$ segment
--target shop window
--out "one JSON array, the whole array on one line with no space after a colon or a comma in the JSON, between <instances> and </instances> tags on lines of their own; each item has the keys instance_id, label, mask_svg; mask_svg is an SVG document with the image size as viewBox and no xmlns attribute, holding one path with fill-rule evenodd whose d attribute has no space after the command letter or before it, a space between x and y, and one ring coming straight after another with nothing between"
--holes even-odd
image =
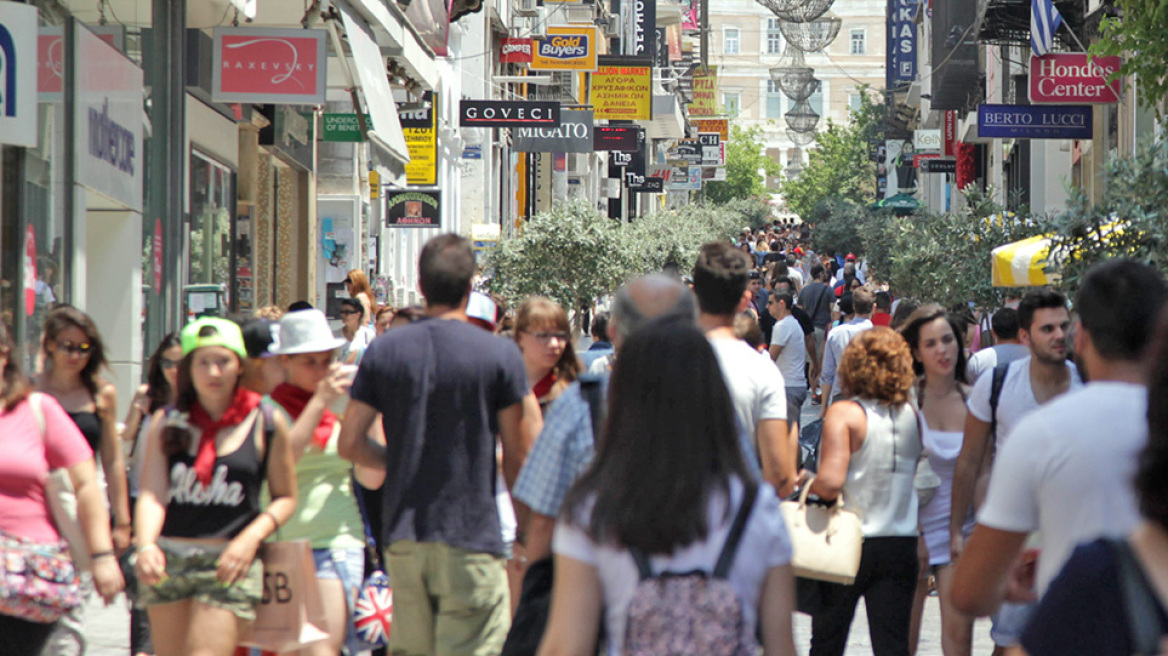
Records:
<instances>
[{"instance_id":1,"label":"shop window","mask_svg":"<svg viewBox=\"0 0 1168 656\"><path fill-rule=\"evenodd\" d=\"M232 290L233 246L233 218L235 205L234 174L230 168L196 151L192 151L190 158L190 196L191 212L189 242L189 260L188 279L190 284L221 284Z\"/></svg>"}]
</instances>

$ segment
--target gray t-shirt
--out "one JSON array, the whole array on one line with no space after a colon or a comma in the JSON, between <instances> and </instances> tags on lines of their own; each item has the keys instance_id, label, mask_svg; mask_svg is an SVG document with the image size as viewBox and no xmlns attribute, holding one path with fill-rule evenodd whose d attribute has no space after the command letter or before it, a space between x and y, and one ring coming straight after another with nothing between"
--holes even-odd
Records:
<instances>
[{"instance_id":1,"label":"gray t-shirt","mask_svg":"<svg viewBox=\"0 0 1168 656\"><path fill-rule=\"evenodd\" d=\"M1020 344L1006 343L987 348L981 349L971 356L968 363L967 372L968 381L972 384L976 382L981 375L988 371L992 371L997 365L1011 362L1030 356L1029 348Z\"/></svg>"}]
</instances>

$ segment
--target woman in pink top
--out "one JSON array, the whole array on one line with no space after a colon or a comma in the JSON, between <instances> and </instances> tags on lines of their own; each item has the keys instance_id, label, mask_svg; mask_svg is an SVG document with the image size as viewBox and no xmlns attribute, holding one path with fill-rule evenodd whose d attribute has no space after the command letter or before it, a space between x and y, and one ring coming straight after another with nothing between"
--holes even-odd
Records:
<instances>
[{"instance_id":1,"label":"woman in pink top","mask_svg":"<svg viewBox=\"0 0 1168 656\"><path fill-rule=\"evenodd\" d=\"M38 395L44 418L43 434L28 399L32 389L11 357L13 345L7 330L0 324L0 453L4 454L0 461L0 532L40 542L55 542L61 539L50 516L46 500L44 483L50 469L67 468L76 493L79 517L93 562L92 571L95 588L108 604L125 585L114 554L107 512L96 474L92 451L75 425L57 402L47 395ZM19 656L39 654L54 625L37 623L0 614L0 655Z\"/></svg>"}]
</instances>

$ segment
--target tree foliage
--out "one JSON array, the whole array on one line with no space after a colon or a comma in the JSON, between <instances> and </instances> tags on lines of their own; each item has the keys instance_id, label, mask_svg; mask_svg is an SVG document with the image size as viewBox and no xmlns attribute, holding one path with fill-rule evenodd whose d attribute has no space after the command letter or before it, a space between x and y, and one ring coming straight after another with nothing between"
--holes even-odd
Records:
<instances>
[{"instance_id":1,"label":"tree foliage","mask_svg":"<svg viewBox=\"0 0 1168 656\"><path fill-rule=\"evenodd\" d=\"M765 154L762 139L762 127L754 126L745 129L737 125L732 125L726 151L726 180L722 182L709 182L705 184L704 196L707 201L717 204L724 204L732 200L763 196L767 193L763 177L758 173L761 168L769 176L778 175L781 166Z\"/></svg>"},{"instance_id":2,"label":"tree foliage","mask_svg":"<svg viewBox=\"0 0 1168 656\"><path fill-rule=\"evenodd\" d=\"M1119 73L1124 76L1135 76L1139 86L1139 102L1147 108L1153 109L1159 118L1164 118L1165 100L1168 95L1168 75L1165 68L1168 54L1168 0L1116 0L1115 5L1119 16L1102 18L1100 39L1090 47L1090 52L1100 55L1118 55L1124 59Z\"/></svg>"},{"instance_id":3,"label":"tree foliage","mask_svg":"<svg viewBox=\"0 0 1168 656\"><path fill-rule=\"evenodd\" d=\"M884 108L867 93L862 91L860 108L851 112L848 123L841 126L829 120L827 129L817 134L816 146L808 151L808 163L797 177L783 181L779 189L789 209L802 217L810 217L820 203L835 199L857 204L871 202L875 195L875 163L869 159L869 139L874 137L883 117Z\"/></svg>"}]
</instances>

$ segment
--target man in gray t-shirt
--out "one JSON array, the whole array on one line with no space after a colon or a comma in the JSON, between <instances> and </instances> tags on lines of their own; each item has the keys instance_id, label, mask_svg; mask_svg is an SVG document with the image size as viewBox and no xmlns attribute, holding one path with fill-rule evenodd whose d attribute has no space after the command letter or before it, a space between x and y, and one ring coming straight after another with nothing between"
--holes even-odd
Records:
<instances>
[{"instance_id":1,"label":"man in gray t-shirt","mask_svg":"<svg viewBox=\"0 0 1168 656\"><path fill-rule=\"evenodd\" d=\"M991 321L991 331L995 339L995 346L981 349L970 358L967 368L967 376L969 384L974 384L983 373L994 369L997 365L1007 363L1030 356L1030 349L1019 342L1019 327L1017 311L1011 308L1003 308L994 314Z\"/></svg>"}]
</instances>

